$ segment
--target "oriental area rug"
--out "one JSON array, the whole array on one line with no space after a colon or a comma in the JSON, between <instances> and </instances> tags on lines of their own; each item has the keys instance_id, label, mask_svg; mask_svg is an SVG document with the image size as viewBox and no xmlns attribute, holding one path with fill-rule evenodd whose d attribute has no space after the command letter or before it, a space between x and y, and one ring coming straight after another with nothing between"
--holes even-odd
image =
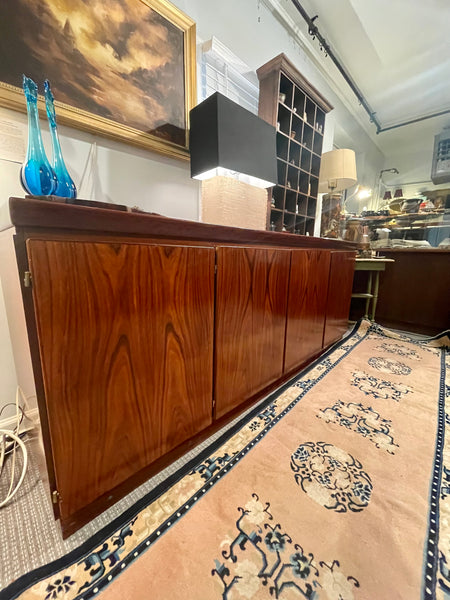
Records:
<instances>
[{"instance_id":1,"label":"oriental area rug","mask_svg":"<svg viewBox=\"0 0 450 600\"><path fill-rule=\"evenodd\" d=\"M21 577L0 593L1 598L53 600L86 600L99 596L102 600L147 599L158 600L271 599L349 600L450 599L450 377L449 332L425 341L417 341L362 320L351 333L188 464L83 545L62 558Z\"/></svg>"}]
</instances>

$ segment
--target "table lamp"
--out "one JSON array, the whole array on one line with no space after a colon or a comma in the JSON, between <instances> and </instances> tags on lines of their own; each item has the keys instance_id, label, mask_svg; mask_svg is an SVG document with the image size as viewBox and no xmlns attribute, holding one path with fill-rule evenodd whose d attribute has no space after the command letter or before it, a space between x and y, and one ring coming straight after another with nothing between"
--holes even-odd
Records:
<instances>
[{"instance_id":1,"label":"table lamp","mask_svg":"<svg viewBox=\"0 0 450 600\"><path fill-rule=\"evenodd\" d=\"M191 177L202 181L202 221L219 224L259 229L266 229L267 217L267 195L266 188L274 186L277 180L276 147L276 128L220 93L216 92L190 111L190 133Z\"/></svg>"},{"instance_id":2,"label":"table lamp","mask_svg":"<svg viewBox=\"0 0 450 600\"><path fill-rule=\"evenodd\" d=\"M319 182L318 189L319 193L326 193L331 194L340 192L351 187L357 183L355 152L350 149L337 149L322 154L319 176Z\"/></svg>"}]
</instances>

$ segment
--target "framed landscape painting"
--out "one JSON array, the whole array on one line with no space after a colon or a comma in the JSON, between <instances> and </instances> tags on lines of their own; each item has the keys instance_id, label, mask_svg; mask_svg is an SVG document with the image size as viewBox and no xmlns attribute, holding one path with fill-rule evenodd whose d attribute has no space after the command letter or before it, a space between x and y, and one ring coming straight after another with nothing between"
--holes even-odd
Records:
<instances>
[{"instance_id":1,"label":"framed landscape painting","mask_svg":"<svg viewBox=\"0 0 450 600\"><path fill-rule=\"evenodd\" d=\"M22 74L32 77L42 93L44 80L49 78L56 103L58 122L180 158L188 158L189 111L195 104L195 23L166 0L1 0L0 5L0 104L9 108L26 111L26 104L22 89ZM40 100L41 115L45 114L44 102Z\"/></svg>"}]
</instances>

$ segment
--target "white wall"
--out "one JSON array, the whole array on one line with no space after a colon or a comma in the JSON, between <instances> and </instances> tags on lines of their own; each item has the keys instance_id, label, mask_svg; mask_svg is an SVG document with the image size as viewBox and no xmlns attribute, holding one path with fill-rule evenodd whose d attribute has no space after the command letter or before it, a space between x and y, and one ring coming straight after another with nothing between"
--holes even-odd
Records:
<instances>
[{"instance_id":1,"label":"white wall","mask_svg":"<svg viewBox=\"0 0 450 600\"><path fill-rule=\"evenodd\" d=\"M20 385L25 396L30 399L28 404L30 408L35 408L35 389L24 314L21 296L19 279L13 243L14 227L0 232L0 325L0 407L6 403L14 401L17 385ZM1 421L15 413L14 409L10 407L2 414Z\"/></svg>"},{"instance_id":2,"label":"white wall","mask_svg":"<svg viewBox=\"0 0 450 600\"><path fill-rule=\"evenodd\" d=\"M10 335L3 296L3 288L1 280L0 283L0 376L1 385L0 390L0 409L8 403L14 401L17 383L17 377ZM11 407L7 407L2 413L0 417L0 422L13 415L16 411Z\"/></svg>"},{"instance_id":3,"label":"white wall","mask_svg":"<svg viewBox=\"0 0 450 600\"><path fill-rule=\"evenodd\" d=\"M63 126L59 126L60 139L64 157L69 170L78 188L84 171L87 166L84 182L78 194L79 198L92 199L130 206L136 205L145 210L159 213L167 216L194 220L198 220L200 186L198 182L190 179L189 162L169 158L138 148ZM24 192L19 183L20 164L0 160L0 230L10 225L9 213L7 203L8 198L13 195L23 196ZM22 128L26 139L26 126L27 118L25 114L0 108L0 119L9 119ZM41 127L48 156L52 155L47 121L41 118ZM88 160L93 143L96 143L96 158Z\"/></svg>"},{"instance_id":4,"label":"white wall","mask_svg":"<svg viewBox=\"0 0 450 600\"><path fill-rule=\"evenodd\" d=\"M235 0L177 0L173 2L197 22L197 36L203 41L215 36L254 71L277 54L284 52L302 73L335 107L327 118L324 151L332 148L334 133L358 152L362 183L370 186L383 157L376 146L319 72L312 61L279 21L262 2ZM171 159L65 127L60 127L61 144L68 167L78 187L93 143L97 142L97 157L89 172L92 176L85 180L79 197L137 206L145 210L179 218L199 219L199 183L190 180L188 163ZM0 372L0 406L9 399L15 379L30 388L30 367L28 347L24 336L24 317L17 281L12 284L11 275L15 271L10 268L0 271L5 305L0 303L0 347L4 349L0 357L5 359ZM0 229L6 229L10 223L7 202L8 197L14 195L24 196L19 181L19 164L0 161ZM26 115L0 108L0 118L9 118L23 128L26 124ZM9 333L5 327L5 311L15 341L12 348ZM43 120L44 142L49 150L48 126ZM10 367L12 355L14 359L16 375ZM10 240L11 231L5 233L7 246Z\"/></svg>"},{"instance_id":5,"label":"white wall","mask_svg":"<svg viewBox=\"0 0 450 600\"><path fill-rule=\"evenodd\" d=\"M349 148L355 150L357 163L358 184L374 189L378 175L385 161L384 155L366 132L352 113L318 70L315 63L282 23L271 12L264 2L233 0L209 0L205 2L201 0L173 0L176 5L190 15L197 22L197 35L203 40L209 39L214 35L254 71L263 64L282 52L291 60L298 69L334 107L326 119L323 152L331 150L334 144L341 148ZM315 235L319 235L320 227L321 199L318 201ZM360 209L356 200L348 205L350 210ZM347 86L343 79L338 83ZM363 119L367 118L364 112Z\"/></svg>"},{"instance_id":6,"label":"white wall","mask_svg":"<svg viewBox=\"0 0 450 600\"><path fill-rule=\"evenodd\" d=\"M158 213L167 216L198 221L199 209L200 184L190 178L189 162L169 158L121 143L112 141L60 125L59 130L64 158L79 191L79 197L133 206L137 205L144 210ZM27 397L35 395L23 309L12 241L13 230L9 214L8 200L10 196L23 197L24 192L19 182L20 163L0 160L0 231L0 284L0 408L14 399L16 387L19 383ZM0 108L0 119L11 121L23 131L25 142L27 138L26 128L27 118L25 114ZM47 122L41 119L44 143L50 158L51 148ZM0 418L0 422L12 412L9 407ZM84 183L80 190L80 182L85 171ZM35 406L33 399L29 405Z\"/></svg>"},{"instance_id":7,"label":"white wall","mask_svg":"<svg viewBox=\"0 0 450 600\"><path fill-rule=\"evenodd\" d=\"M316 67L315 63L289 32L266 6L264 1L220 0L171 0L197 22L197 35L204 41L214 35L254 71L281 52L285 53L298 69L335 108L328 114L325 132L331 122L340 147L351 148L364 158L360 161L361 168L358 174L358 182L371 188L384 161L384 155L362 127ZM342 78L337 85L343 87L347 85ZM324 151L332 149L324 146ZM364 112L363 118L368 119Z\"/></svg>"},{"instance_id":8,"label":"white wall","mask_svg":"<svg viewBox=\"0 0 450 600\"><path fill-rule=\"evenodd\" d=\"M386 159L383 168L389 168L396 167L399 171L399 175L387 173L383 176L383 181L391 191L397 188L402 188L404 196L411 198L418 196L424 191L450 187L450 183L443 184L436 186L431 181L432 160L434 145L434 136L440 134L445 126L450 126L450 118L448 114L440 117L426 120L380 134L381 140L385 151Z\"/></svg>"}]
</instances>

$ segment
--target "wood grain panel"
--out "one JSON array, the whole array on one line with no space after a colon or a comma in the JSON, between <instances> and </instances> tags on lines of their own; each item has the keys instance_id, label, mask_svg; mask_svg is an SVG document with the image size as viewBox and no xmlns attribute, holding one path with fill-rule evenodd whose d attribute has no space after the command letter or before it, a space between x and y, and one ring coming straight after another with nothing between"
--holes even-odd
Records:
<instances>
[{"instance_id":1,"label":"wood grain panel","mask_svg":"<svg viewBox=\"0 0 450 600\"><path fill-rule=\"evenodd\" d=\"M319 353L322 347L327 302L328 280L330 269L330 252L323 250L292 250L287 315L285 360L284 368L286 372L293 369Z\"/></svg>"},{"instance_id":2,"label":"wood grain panel","mask_svg":"<svg viewBox=\"0 0 450 600\"><path fill-rule=\"evenodd\" d=\"M248 399L282 375L287 300L290 260L290 252L285 250L246 248L220 247L217 251L216 312L215 362L215 414L218 418Z\"/></svg>"},{"instance_id":3,"label":"wood grain panel","mask_svg":"<svg viewBox=\"0 0 450 600\"><path fill-rule=\"evenodd\" d=\"M49 430L47 408L45 402L45 398L43 378L41 367L40 355L38 347L38 338L32 292L31 287L26 287L23 274L29 270L26 242L25 238L20 234L15 234L14 240L19 278L27 329L36 393L36 397L39 413L40 431L36 431L37 435L41 437L45 454L46 468L46 474L41 473L41 478L43 482L48 481L50 492L56 491L56 484L52 450ZM58 504L52 503L53 512L56 520L60 515Z\"/></svg>"},{"instance_id":4,"label":"wood grain panel","mask_svg":"<svg viewBox=\"0 0 450 600\"><path fill-rule=\"evenodd\" d=\"M355 263L355 252L337 252L331 251L330 273L328 289L327 305L323 346L326 347L333 343L342 337L348 327L348 321Z\"/></svg>"},{"instance_id":5,"label":"wood grain panel","mask_svg":"<svg viewBox=\"0 0 450 600\"><path fill-rule=\"evenodd\" d=\"M126 235L159 238L163 245L166 238L186 246L191 241L220 244L259 245L285 247L308 247L346 249L354 249L356 244L349 242L268 231L260 231L214 225L192 221L174 219L147 213L118 211L56 203L39 200L28 200L17 198L10 198L10 214L12 222L18 229L26 229L28 234L35 230L40 233L58 230L64 234L80 232L103 236L108 233L118 235L122 238Z\"/></svg>"},{"instance_id":6,"label":"wood grain panel","mask_svg":"<svg viewBox=\"0 0 450 600\"><path fill-rule=\"evenodd\" d=\"M209 248L172 247L116 243L60 242L29 240L27 244L33 279L33 290L48 416L62 520L119 484L211 423L214 296L214 250Z\"/></svg>"},{"instance_id":7,"label":"wood grain panel","mask_svg":"<svg viewBox=\"0 0 450 600\"><path fill-rule=\"evenodd\" d=\"M439 250L399 249L381 251L388 258L394 259L395 263L387 263L385 272L381 273L378 302L376 312L376 319L380 324L402 330L430 335L434 335L450 328L450 251Z\"/></svg>"}]
</instances>

